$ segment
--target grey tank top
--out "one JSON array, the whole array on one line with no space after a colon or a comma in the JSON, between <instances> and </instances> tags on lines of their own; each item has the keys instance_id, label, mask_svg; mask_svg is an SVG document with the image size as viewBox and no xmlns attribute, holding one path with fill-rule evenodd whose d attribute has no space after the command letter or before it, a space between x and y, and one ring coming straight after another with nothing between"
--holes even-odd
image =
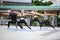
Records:
<instances>
[{"instance_id":1,"label":"grey tank top","mask_svg":"<svg viewBox=\"0 0 60 40\"><path fill-rule=\"evenodd\" d=\"M46 16L43 16L44 20L48 20L48 15L44 15Z\"/></svg>"}]
</instances>

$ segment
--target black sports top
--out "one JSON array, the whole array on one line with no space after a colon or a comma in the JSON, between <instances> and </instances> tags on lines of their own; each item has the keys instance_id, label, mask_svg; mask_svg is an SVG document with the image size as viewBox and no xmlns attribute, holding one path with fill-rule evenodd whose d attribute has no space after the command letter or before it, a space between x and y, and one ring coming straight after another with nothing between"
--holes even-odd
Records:
<instances>
[{"instance_id":1,"label":"black sports top","mask_svg":"<svg viewBox=\"0 0 60 40\"><path fill-rule=\"evenodd\" d=\"M12 13L10 15L11 20L13 21L17 21L17 15L18 14Z\"/></svg>"}]
</instances>

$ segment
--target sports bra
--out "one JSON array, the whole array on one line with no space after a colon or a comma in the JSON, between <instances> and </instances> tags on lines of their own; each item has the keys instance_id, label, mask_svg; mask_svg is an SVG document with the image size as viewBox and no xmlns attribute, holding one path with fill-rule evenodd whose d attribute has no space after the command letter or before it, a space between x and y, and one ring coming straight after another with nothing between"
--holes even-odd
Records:
<instances>
[{"instance_id":1,"label":"sports bra","mask_svg":"<svg viewBox=\"0 0 60 40\"><path fill-rule=\"evenodd\" d=\"M36 13L34 16L34 18L38 17Z\"/></svg>"}]
</instances>

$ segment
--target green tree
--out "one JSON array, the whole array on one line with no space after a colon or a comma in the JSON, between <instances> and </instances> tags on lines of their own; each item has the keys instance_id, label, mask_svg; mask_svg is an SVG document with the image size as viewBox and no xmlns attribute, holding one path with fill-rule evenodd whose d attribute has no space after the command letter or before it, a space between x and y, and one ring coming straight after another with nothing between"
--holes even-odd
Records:
<instances>
[{"instance_id":1,"label":"green tree","mask_svg":"<svg viewBox=\"0 0 60 40\"><path fill-rule=\"evenodd\" d=\"M44 5L48 6L52 4L54 4L50 1L46 2L45 1Z\"/></svg>"},{"instance_id":2,"label":"green tree","mask_svg":"<svg viewBox=\"0 0 60 40\"><path fill-rule=\"evenodd\" d=\"M40 1L36 0L37 1L33 1L32 4L32 5L39 6L48 6L52 4L54 4L50 1L46 2L43 3L43 0Z\"/></svg>"}]
</instances>

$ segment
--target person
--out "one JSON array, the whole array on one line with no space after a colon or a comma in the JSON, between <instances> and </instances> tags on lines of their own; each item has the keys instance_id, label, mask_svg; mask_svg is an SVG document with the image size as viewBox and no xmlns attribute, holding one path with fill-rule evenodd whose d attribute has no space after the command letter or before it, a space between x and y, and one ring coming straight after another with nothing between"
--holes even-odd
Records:
<instances>
[{"instance_id":1,"label":"person","mask_svg":"<svg viewBox=\"0 0 60 40\"><path fill-rule=\"evenodd\" d=\"M51 25L56 26L55 24L56 20L56 14L52 14L50 18L51 18Z\"/></svg>"},{"instance_id":2,"label":"person","mask_svg":"<svg viewBox=\"0 0 60 40\"><path fill-rule=\"evenodd\" d=\"M10 27L10 23L16 23L17 21L17 14L12 11L12 13L11 11L9 15L11 20L12 21L8 21L8 29Z\"/></svg>"},{"instance_id":3,"label":"person","mask_svg":"<svg viewBox=\"0 0 60 40\"><path fill-rule=\"evenodd\" d=\"M22 30L23 28L21 24L22 23L23 23L30 29L31 29L28 25L25 20L25 15L24 10L21 10L20 22L19 20L17 23L17 24L20 28L21 27Z\"/></svg>"},{"instance_id":4,"label":"person","mask_svg":"<svg viewBox=\"0 0 60 40\"><path fill-rule=\"evenodd\" d=\"M56 28L54 26L50 24L49 19L49 17L47 17L52 15L50 13L49 15L45 9L43 17L44 19L41 24L46 24L50 26L54 29Z\"/></svg>"},{"instance_id":5,"label":"person","mask_svg":"<svg viewBox=\"0 0 60 40\"><path fill-rule=\"evenodd\" d=\"M36 21L40 24L39 25L41 29L40 20L38 18L39 13L38 15L37 10L35 10L31 12L33 15L33 16L30 22L30 27L32 24L32 22Z\"/></svg>"}]
</instances>

